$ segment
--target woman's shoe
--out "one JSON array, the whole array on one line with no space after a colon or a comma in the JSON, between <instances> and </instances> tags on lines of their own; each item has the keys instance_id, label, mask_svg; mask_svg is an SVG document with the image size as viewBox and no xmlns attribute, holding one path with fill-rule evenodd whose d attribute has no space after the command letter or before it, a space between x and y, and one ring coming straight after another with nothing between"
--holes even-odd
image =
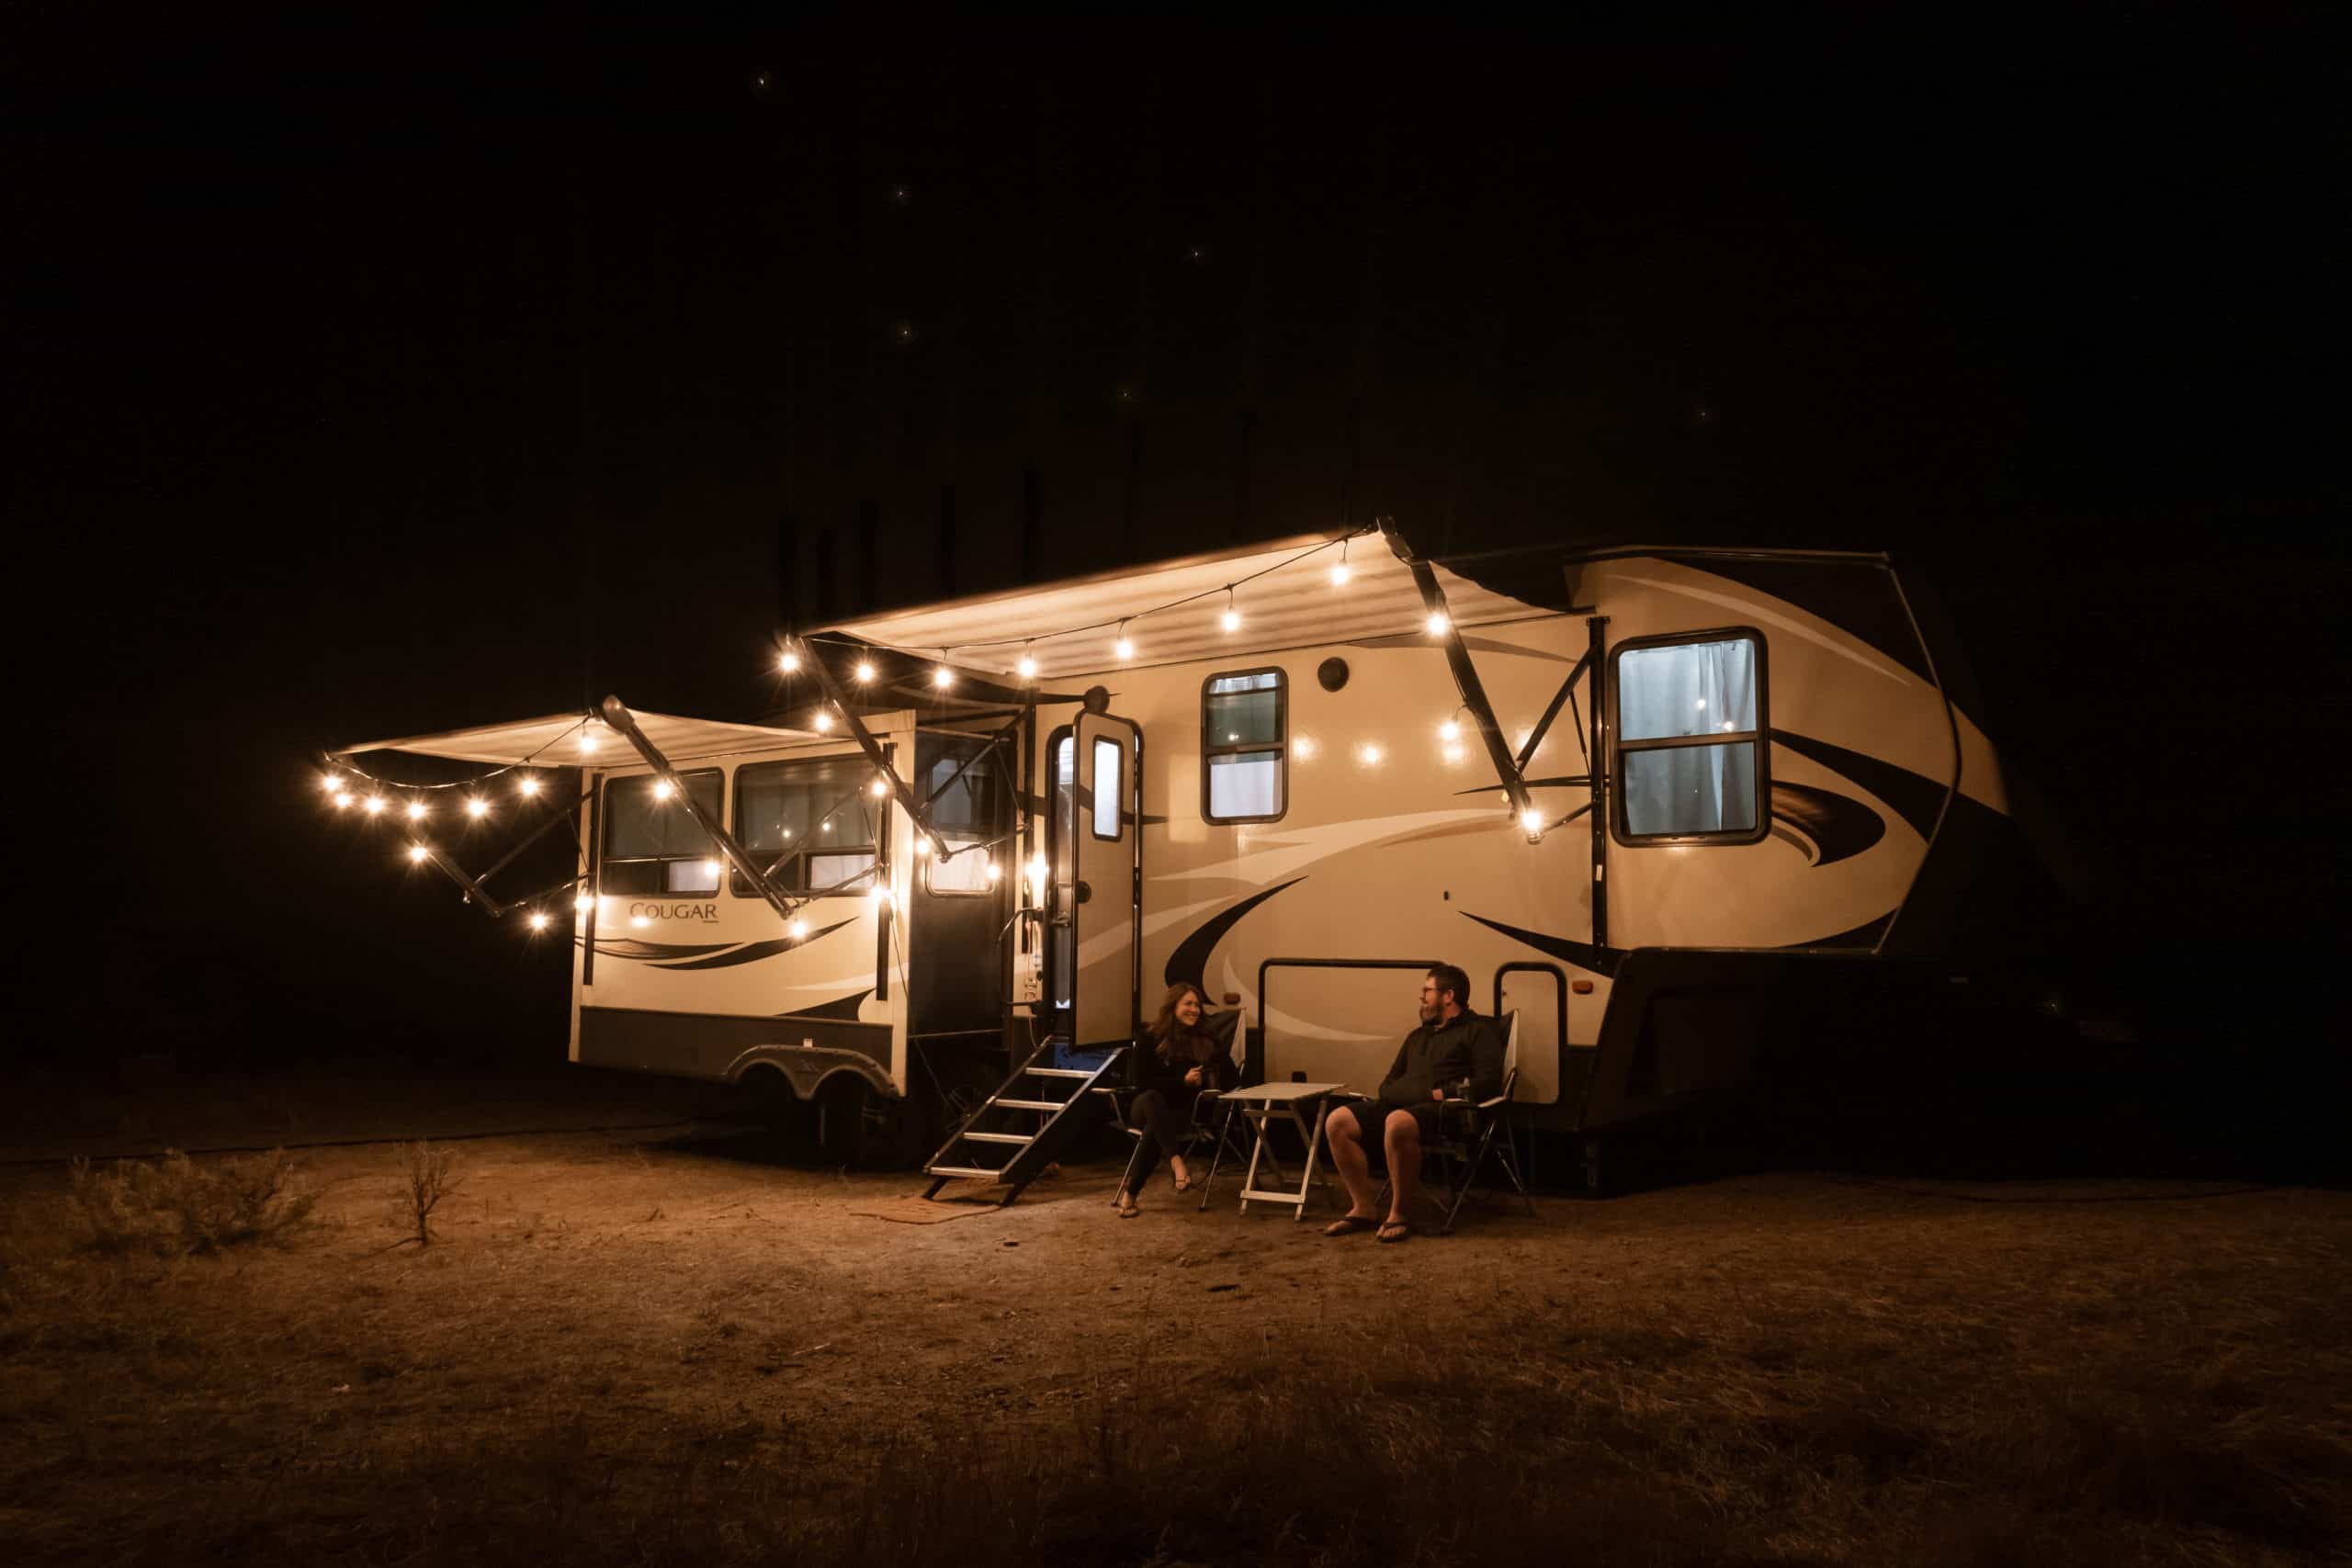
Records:
<instances>
[{"instance_id":1,"label":"woman's shoe","mask_svg":"<svg viewBox=\"0 0 2352 1568\"><path fill-rule=\"evenodd\" d=\"M1134 1218L1140 1212L1132 1193L1121 1192L1116 1206L1118 1216L1122 1218Z\"/></svg>"}]
</instances>

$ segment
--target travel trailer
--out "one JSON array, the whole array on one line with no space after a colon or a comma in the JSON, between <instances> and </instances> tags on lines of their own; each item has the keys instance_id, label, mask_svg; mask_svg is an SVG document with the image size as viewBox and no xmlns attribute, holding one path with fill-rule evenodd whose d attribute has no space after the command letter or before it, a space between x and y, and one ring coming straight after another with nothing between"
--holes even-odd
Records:
<instances>
[{"instance_id":1,"label":"travel trailer","mask_svg":"<svg viewBox=\"0 0 2352 1568\"><path fill-rule=\"evenodd\" d=\"M536 915L574 921L573 1061L741 1084L821 1107L836 1148L910 1162L961 1129L932 1169L1025 1182L1156 1006L1178 980L1241 1012L1248 1073L1374 1087L1413 1017L1419 969L1444 960L1471 973L1481 1009L1519 1015L1518 1111L1531 1129L1574 1135L1592 1179L1613 1134L1758 1086L1958 1045L1952 1021L2011 998L1988 965L2031 865L2010 819L1996 751L1955 691L1958 657L1908 578L1884 555L1657 547L1534 549L1432 562L1391 530L1305 538L874 615L782 640L783 706L754 725L601 709L368 746L526 770L578 769L579 883ZM424 849L497 909L486 885Z\"/></svg>"}]
</instances>

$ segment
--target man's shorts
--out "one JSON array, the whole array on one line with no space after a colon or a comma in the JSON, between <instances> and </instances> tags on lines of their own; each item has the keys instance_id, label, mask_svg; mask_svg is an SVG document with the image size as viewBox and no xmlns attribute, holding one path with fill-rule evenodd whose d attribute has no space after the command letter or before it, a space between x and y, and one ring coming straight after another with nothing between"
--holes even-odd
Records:
<instances>
[{"instance_id":1,"label":"man's shorts","mask_svg":"<svg viewBox=\"0 0 2352 1568\"><path fill-rule=\"evenodd\" d=\"M1344 1106L1354 1113L1367 1151L1376 1156L1385 1145L1386 1119L1394 1111L1403 1109L1413 1116L1424 1144L1437 1134L1441 1106L1435 1101L1410 1107L1390 1107L1373 1100L1351 1100L1334 1103L1333 1112Z\"/></svg>"}]
</instances>

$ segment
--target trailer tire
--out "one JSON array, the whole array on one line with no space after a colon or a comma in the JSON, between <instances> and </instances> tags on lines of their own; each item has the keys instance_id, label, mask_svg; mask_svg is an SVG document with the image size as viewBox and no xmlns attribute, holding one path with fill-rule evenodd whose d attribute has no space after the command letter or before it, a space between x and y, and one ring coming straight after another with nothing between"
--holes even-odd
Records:
<instances>
[{"instance_id":1,"label":"trailer tire","mask_svg":"<svg viewBox=\"0 0 2352 1568\"><path fill-rule=\"evenodd\" d=\"M820 1087L816 1100L818 1117L817 1153L822 1164L854 1169L908 1168L921 1162L928 1150L922 1146L922 1119L914 1104L903 1099L880 1095L861 1077L841 1072Z\"/></svg>"}]
</instances>

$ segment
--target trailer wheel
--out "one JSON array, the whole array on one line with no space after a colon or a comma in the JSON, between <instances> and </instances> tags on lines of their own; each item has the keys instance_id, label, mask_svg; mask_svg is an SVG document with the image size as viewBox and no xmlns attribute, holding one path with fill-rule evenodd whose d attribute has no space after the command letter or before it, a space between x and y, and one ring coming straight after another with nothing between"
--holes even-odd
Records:
<instances>
[{"instance_id":1,"label":"trailer wheel","mask_svg":"<svg viewBox=\"0 0 2352 1568\"><path fill-rule=\"evenodd\" d=\"M820 1087L817 1097L819 1156L824 1164L862 1169L907 1168L920 1162L928 1150L922 1147L923 1128L916 1107L907 1100L876 1094L863 1078L845 1073L836 1075Z\"/></svg>"}]
</instances>

